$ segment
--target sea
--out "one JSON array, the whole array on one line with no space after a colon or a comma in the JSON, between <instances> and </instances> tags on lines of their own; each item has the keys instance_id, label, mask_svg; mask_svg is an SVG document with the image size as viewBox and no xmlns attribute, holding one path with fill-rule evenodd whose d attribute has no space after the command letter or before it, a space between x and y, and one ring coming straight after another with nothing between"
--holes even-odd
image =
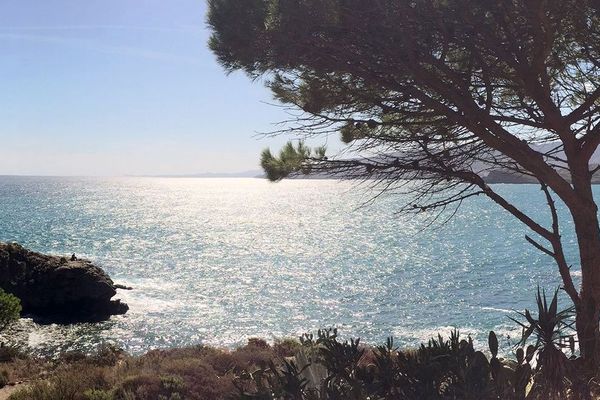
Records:
<instances>
[{"instance_id":1,"label":"sea","mask_svg":"<svg viewBox=\"0 0 600 400\"><path fill-rule=\"evenodd\" d=\"M288 180L277 183L255 178L160 178L0 177L0 241L15 242L38 252L86 258L101 266L117 283L133 287L131 291L119 290L117 297L130 304L129 313L98 324L40 325L25 317L5 335L5 339L45 355L75 350L88 352L108 343L137 354L153 349L203 344L230 348L244 344L249 338L258 337L273 341L336 327L342 338L360 338L365 343L380 344L392 336L397 347L414 347L439 333L446 336L454 329L486 349L489 330L495 330L506 352L520 339L521 328L509 318L519 318L517 311L535 308L535 293L538 286L552 295L561 283L553 260L525 242L526 227L484 196L467 199L456 212L450 210L437 220L432 213L405 214L399 212L410 198L408 194L385 192L368 182L325 180ZM492 187L546 227L550 221L543 194L537 185L497 184ZM567 255L577 286L580 280L576 244L568 211L558 208ZM566 296L561 292L561 304L568 307Z\"/></svg>"}]
</instances>

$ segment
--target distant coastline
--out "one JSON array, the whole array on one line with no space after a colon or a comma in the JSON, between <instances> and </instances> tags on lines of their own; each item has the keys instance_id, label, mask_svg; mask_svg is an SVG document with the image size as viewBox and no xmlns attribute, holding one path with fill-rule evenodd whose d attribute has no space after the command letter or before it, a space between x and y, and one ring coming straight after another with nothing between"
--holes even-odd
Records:
<instances>
[{"instance_id":1,"label":"distant coastline","mask_svg":"<svg viewBox=\"0 0 600 400\"><path fill-rule=\"evenodd\" d=\"M128 175L122 177L139 178L236 178L267 179L262 171L258 170L250 170L238 172L213 172L186 174ZM527 175L505 170L495 170L483 177L484 181L489 184L538 184L539 182L534 177ZM299 174L285 178L292 180L329 180L354 179L322 174L317 174L307 175ZM6 175L0 174L0 178L18 177L35 178L85 178L85 176L70 176L48 175ZM600 183L600 173L595 173L592 179L592 184L596 185ZM558 172L569 182L570 182L570 177L562 172Z\"/></svg>"},{"instance_id":2,"label":"distant coastline","mask_svg":"<svg viewBox=\"0 0 600 400\"><path fill-rule=\"evenodd\" d=\"M539 184L538 180L534 177L510 171L500 170L491 171L484 179L488 184ZM592 184L600 184L600 174L595 173L592 178ZM559 173L563 178L569 182L571 181L570 176L569 176L561 171Z\"/></svg>"},{"instance_id":3,"label":"distant coastline","mask_svg":"<svg viewBox=\"0 0 600 400\"><path fill-rule=\"evenodd\" d=\"M143 177L166 178L263 178L264 176L263 172L259 170L247 170L249 171L233 172L206 172L202 173L182 174L170 174L148 175L128 175L134 177Z\"/></svg>"}]
</instances>

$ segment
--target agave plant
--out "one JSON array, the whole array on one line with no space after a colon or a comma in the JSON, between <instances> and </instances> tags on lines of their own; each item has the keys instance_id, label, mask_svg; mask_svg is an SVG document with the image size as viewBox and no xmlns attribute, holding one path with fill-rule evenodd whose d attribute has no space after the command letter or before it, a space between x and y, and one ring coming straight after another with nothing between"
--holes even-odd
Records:
<instances>
[{"instance_id":1,"label":"agave plant","mask_svg":"<svg viewBox=\"0 0 600 400\"><path fill-rule=\"evenodd\" d=\"M571 340L574 336L572 332L574 321L574 306L558 312L558 289L556 290L549 305L548 303L545 291L538 287L536 296L536 300L538 311L538 316L536 320L527 309L523 313L518 312L521 316L525 318L527 322L522 322L510 317L509 318L518 324L523 328L523 332L520 344L523 345L533 336L536 340L536 348L541 349L546 346L552 345L558 348L566 348Z\"/></svg>"},{"instance_id":2,"label":"agave plant","mask_svg":"<svg viewBox=\"0 0 600 400\"><path fill-rule=\"evenodd\" d=\"M524 329L520 343L523 346L531 338L535 339L534 349L537 353L537 363L534 380L537 392L545 392L546 398L559 396L563 394L572 376L572 364L563 351L564 348L573 347L574 339L573 333L574 315L574 308L571 307L561 311L558 310L558 288L555 292L549 304L544 290L540 291L538 286L536 300L538 311L537 318L533 316L529 310L519 314L526 319L523 322L510 318Z\"/></svg>"}]
</instances>

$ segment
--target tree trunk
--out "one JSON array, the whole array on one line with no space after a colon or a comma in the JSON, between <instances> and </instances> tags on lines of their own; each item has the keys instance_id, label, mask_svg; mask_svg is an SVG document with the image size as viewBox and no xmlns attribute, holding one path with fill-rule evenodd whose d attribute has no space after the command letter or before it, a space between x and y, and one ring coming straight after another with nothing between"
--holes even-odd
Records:
<instances>
[{"instance_id":1,"label":"tree trunk","mask_svg":"<svg viewBox=\"0 0 600 400\"><path fill-rule=\"evenodd\" d=\"M582 297L581 304L577 307L576 322L576 327L579 343L581 356L586 366L592 371L597 370L600 365L599 358L600 341L598 320L600 317L600 303L591 296Z\"/></svg>"},{"instance_id":2,"label":"tree trunk","mask_svg":"<svg viewBox=\"0 0 600 400\"><path fill-rule=\"evenodd\" d=\"M600 318L600 236L598 232L598 221L594 211L594 216L590 215L585 223L576 224L576 229L580 253L582 276L582 284L579 304L576 304L576 326L579 342L581 355L588 366L596 368L600 366L600 332L599 328ZM577 225L585 225L582 227Z\"/></svg>"},{"instance_id":3,"label":"tree trunk","mask_svg":"<svg viewBox=\"0 0 600 400\"><path fill-rule=\"evenodd\" d=\"M575 174L572 174L573 181L573 187L579 199L579 205L570 207L570 211L573 218L578 243L582 276L582 282L579 302L575 304L576 308L576 327L581 355L586 365L594 370L600 367L600 259L600 231L597 213L598 209L594 201L591 182L591 176L587 165L575 169Z\"/></svg>"}]
</instances>

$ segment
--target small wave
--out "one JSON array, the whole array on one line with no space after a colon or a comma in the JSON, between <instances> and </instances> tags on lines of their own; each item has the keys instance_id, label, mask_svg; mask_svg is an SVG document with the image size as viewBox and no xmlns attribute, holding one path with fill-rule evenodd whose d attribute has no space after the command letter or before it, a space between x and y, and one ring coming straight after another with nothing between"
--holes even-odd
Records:
<instances>
[{"instance_id":1,"label":"small wave","mask_svg":"<svg viewBox=\"0 0 600 400\"><path fill-rule=\"evenodd\" d=\"M515 311L513 310L505 309L501 308L491 307L480 307L481 310L489 311L493 311L507 313L512 313Z\"/></svg>"}]
</instances>

